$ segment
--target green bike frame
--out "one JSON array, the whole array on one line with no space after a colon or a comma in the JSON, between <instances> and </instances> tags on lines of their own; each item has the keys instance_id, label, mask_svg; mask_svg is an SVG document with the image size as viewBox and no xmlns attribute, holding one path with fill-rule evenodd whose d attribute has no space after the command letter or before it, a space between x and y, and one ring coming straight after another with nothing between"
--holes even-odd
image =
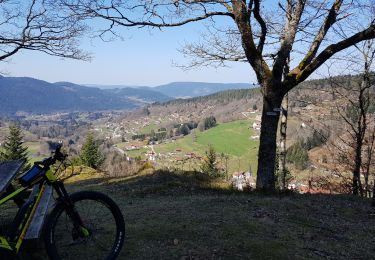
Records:
<instances>
[{"instance_id":1,"label":"green bike frame","mask_svg":"<svg viewBox=\"0 0 375 260\"><path fill-rule=\"evenodd\" d=\"M23 218L20 222L20 224L17 228L17 235L15 240L9 241L6 237L0 236L0 249L9 250L16 254L18 253L20 249L25 236L28 229L35 214L37 208L48 184L47 183L51 184L57 181L56 177L54 175L51 170L47 170L49 171L44 175L46 177L46 181L40 180L35 181L34 187L39 182L39 190L35 196L31 198L31 202L28 206L25 202L26 207L24 216L20 216ZM0 206L6 202L15 198L20 194L26 191L30 187L21 187L5 197L0 200Z\"/></svg>"}]
</instances>

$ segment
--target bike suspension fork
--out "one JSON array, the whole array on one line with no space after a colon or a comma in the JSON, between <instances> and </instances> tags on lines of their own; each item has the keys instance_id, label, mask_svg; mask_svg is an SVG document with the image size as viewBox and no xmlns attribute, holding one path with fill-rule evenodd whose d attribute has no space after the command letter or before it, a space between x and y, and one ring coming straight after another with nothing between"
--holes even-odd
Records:
<instances>
[{"instance_id":1,"label":"bike suspension fork","mask_svg":"<svg viewBox=\"0 0 375 260\"><path fill-rule=\"evenodd\" d=\"M68 215L72 220L75 228L79 228L84 226L81 218L76 210L74 206L74 204L65 188L64 184L59 181L52 184L57 193L59 197L59 202L63 204Z\"/></svg>"}]
</instances>

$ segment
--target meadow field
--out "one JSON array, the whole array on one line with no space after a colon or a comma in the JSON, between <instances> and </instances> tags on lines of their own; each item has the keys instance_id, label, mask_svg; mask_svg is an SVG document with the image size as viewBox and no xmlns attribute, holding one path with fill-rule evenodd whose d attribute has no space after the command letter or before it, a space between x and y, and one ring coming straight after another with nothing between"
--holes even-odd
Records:
<instances>
[{"instance_id":1,"label":"meadow field","mask_svg":"<svg viewBox=\"0 0 375 260\"><path fill-rule=\"evenodd\" d=\"M252 139L251 136L258 135L252 127L253 120L239 120L231 122L217 124L217 126L202 132L195 128L192 133L179 139L159 144L153 146L154 150L157 154L166 154L175 153L177 157L181 157L189 153L193 153L203 158L210 145L213 147L218 156L218 160L222 164L227 164L228 167L227 172L232 173L238 171L247 171L251 168L254 173L257 166L257 156L259 141L258 139ZM126 151L129 157L135 157L139 156L144 159L146 158L145 153L151 149L142 148L138 150ZM158 162L158 166L166 166L173 165L178 167L178 162L171 160L162 160ZM199 162L195 161L184 168L186 170L193 170L199 168ZM126 144L120 143L116 145L121 148ZM224 162L224 156L227 156L227 163Z\"/></svg>"}]
</instances>

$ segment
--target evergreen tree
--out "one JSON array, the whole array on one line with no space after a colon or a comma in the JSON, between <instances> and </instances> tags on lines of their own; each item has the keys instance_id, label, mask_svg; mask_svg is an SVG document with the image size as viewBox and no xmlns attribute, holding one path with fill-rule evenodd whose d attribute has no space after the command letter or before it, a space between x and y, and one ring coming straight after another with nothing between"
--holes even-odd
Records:
<instances>
[{"instance_id":1,"label":"evergreen tree","mask_svg":"<svg viewBox=\"0 0 375 260\"><path fill-rule=\"evenodd\" d=\"M209 145L209 148L207 152L206 150L206 157L201 167L202 172L207 174L213 177L218 177L219 173L219 172L216 165L217 163L217 156L215 151L212 145Z\"/></svg>"},{"instance_id":2,"label":"evergreen tree","mask_svg":"<svg viewBox=\"0 0 375 260\"><path fill-rule=\"evenodd\" d=\"M2 152L0 152L0 160L6 161L15 160L19 160L21 159L26 161L26 163L23 167L20 172L24 172L30 168L30 164L27 163L29 159L28 158L28 151L27 147L24 147L23 142L23 136L22 131L19 127L15 125L11 125L10 127L9 125L9 135L7 136L3 146Z\"/></svg>"},{"instance_id":3,"label":"evergreen tree","mask_svg":"<svg viewBox=\"0 0 375 260\"><path fill-rule=\"evenodd\" d=\"M91 132L90 131L87 135L86 140L81 149L80 154L80 158L83 164L89 167L96 169L103 163L104 158L100 152L99 150L99 146L95 141Z\"/></svg>"}]
</instances>

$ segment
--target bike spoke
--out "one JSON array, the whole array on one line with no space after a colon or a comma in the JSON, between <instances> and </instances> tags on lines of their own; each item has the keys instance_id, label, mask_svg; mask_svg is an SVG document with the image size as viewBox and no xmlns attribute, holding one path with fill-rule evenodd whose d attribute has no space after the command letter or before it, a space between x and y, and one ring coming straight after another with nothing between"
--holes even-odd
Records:
<instances>
[{"instance_id":1,"label":"bike spoke","mask_svg":"<svg viewBox=\"0 0 375 260\"><path fill-rule=\"evenodd\" d=\"M84 228L89 231L89 237L82 237L83 235L82 231L75 228L69 215L63 212L55 228L55 237L57 249L60 255L64 255L63 259L88 259L95 255L99 259L104 259L111 251L116 239L116 223L109 209L104 205L95 201L85 201L85 203L75 203L75 210L79 215L84 225Z\"/></svg>"}]
</instances>

